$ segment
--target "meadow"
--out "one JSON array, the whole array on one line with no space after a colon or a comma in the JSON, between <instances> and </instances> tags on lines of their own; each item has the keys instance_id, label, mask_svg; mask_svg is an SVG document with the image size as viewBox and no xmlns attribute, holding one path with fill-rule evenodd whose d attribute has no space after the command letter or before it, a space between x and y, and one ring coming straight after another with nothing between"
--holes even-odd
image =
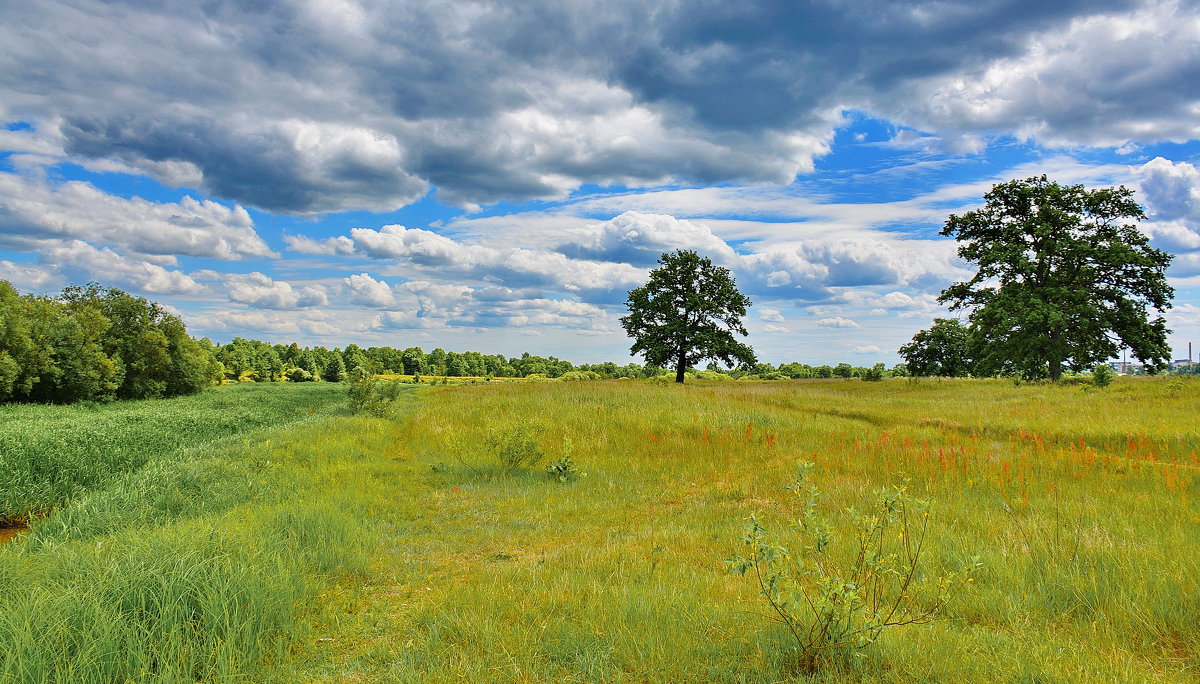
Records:
<instances>
[{"instance_id":1,"label":"meadow","mask_svg":"<svg viewBox=\"0 0 1200 684\"><path fill-rule=\"evenodd\" d=\"M1200 664L1200 439L1193 416L1200 384L1187 379L1122 379L1105 389L992 380L729 382L684 385L629 381L406 387L380 416L318 411L299 422L159 458L76 493L0 551L0 679L7 681L632 681L1004 681L1196 681ZM936 620L885 630L873 645L831 653L811 675L798 667L794 640L768 613L756 583L730 572L726 560L743 551L744 524L752 513L780 544L799 543L788 523L804 513L788 486L798 461L810 462L821 494L815 510L829 525L834 560L853 556L851 506L864 510L879 488L907 479L910 493L928 500L929 524L912 593L935 577L977 566L968 583L957 584ZM543 466L570 458L572 477L548 476Z\"/></svg>"}]
</instances>

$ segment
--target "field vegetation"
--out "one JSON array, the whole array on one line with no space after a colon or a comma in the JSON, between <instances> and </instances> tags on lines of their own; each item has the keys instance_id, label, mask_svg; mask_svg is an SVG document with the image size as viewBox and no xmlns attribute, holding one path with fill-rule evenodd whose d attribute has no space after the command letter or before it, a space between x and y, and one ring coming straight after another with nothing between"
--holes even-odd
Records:
<instances>
[{"instance_id":1,"label":"field vegetation","mask_svg":"<svg viewBox=\"0 0 1200 684\"><path fill-rule=\"evenodd\" d=\"M13 589L0 598L0 643L0 679L7 681L446 681L982 681L1194 681L1200 664L1200 548L1200 443L1192 413L1200 388L1191 378L1119 379L1109 387L974 380L651 383L642 381L515 383L425 387L398 383L381 415L316 414L288 427L179 452L86 490L0 550L0 581ZM871 509L879 489L907 482L906 496L925 501L929 519L906 610L917 616L938 607L933 621L882 630L873 643L826 650L807 663L750 576L729 572L752 513L769 541L799 551L806 536L788 523L806 515L805 499L788 490L800 460L814 464L805 477L820 491L811 510L829 530L828 568L852 566L858 527L846 508ZM948 593L939 591L938 578L959 576Z\"/></svg>"}]
</instances>

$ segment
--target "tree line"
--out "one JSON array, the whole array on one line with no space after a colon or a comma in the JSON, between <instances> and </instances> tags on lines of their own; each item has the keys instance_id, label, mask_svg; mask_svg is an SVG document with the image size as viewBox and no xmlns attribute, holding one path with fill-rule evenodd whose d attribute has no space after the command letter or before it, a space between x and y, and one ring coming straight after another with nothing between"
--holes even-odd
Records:
<instances>
[{"instance_id":1,"label":"tree line","mask_svg":"<svg viewBox=\"0 0 1200 684\"><path fill-rule=\"evenodd\" d=\"M0 281L0 402L16 401L62 403L167 397L193 393L212 385L232 381L339 381L379 374L404 374L409 376L591 379L650 378L669 373L655 364L576 364L562 359L525 353L518 357L436 349L350 346L335 348L277 344L239 337L224 345L190 337L183 322L153 301L95 283L67 287L57 296L20 295L8 282ZM795 363L778 365L758 363L726 371L711 365L700 376L756 379L867 377L873 370L846 364L817 366Z\"/></svg>"},{"instance_id":2,"label":"tree line","mask_svg":"<svg viewBox=\"0 0 1200 684\"><path fill-rule=\"evenodd\" d=\"M84 400L138 399L191 394L214 382L221 370L210 352L188 334L182 321L155 303L112 288L104 288L95 284L67 287L58 297L21 296L8 282L0 281L0 401L28 401L66 403Z\"/></svg>"}]
</instances>

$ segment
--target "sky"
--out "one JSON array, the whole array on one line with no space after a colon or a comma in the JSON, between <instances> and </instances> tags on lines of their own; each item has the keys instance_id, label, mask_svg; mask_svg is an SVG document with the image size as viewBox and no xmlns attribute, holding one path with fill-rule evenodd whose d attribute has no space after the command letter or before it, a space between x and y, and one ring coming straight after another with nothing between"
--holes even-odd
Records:
<instances>
[{"instance_id":1,"label":"sky","mask_svg":"<svg viewBox=\"0 0 1200 684\"><path fill-rule=\"evenodd\" d=\"M150 298L182 317L191 333L225 343L236 336L303 345L420 347L514 355L529 352L583 362L631 360L621 323L627 291L643 283L663 251L694 249L730 270L751 301L747 340L765 362L895 364L899 347L936 317L965 317L936 303L941 289L974 273L939 232L949 215L977 208L993 184L1045 174L1059 183L1130 187L1148 215L1139 228L1175 258L1167 273L1177 295L1167 317L1175 359L1200 338L1200 2L985 0L898 3L866 0L692 1L241 0L50 0L0 3L0 276L23 292L48 294L92 280Z\"/></svg>"}]
</instances>

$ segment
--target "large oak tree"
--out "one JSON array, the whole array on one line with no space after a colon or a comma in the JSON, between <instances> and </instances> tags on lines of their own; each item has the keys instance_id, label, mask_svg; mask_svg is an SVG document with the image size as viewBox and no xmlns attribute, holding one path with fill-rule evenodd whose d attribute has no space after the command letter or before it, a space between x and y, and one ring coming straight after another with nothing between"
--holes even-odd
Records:
<instances>
[{"instance_id":1,"label":"large oak tree","mask_svg":"<svg viewBox=\"0 0 1200 684\"><path fill-rule=\"evenodd\" d=\"M1168 332L1162 315L1150 318L1150 308L1160 313L1169 307L1173 292L1164 275L1172 256L1151 246L1135 225L1145 214L1125 187L1088 190L1080 185L1063 186L1043 176L997 184L986 196L984 208L949 217L941 233L959 240L958 256L979 268L973 279L948 286L939 299L954 309L967 309L977 346L976 371L983 373L1015 373L1028 377L1060 378L1064 368L1080 370L1114 357L1125 347L1150 368L1163 368L1169 359Z\"/></svg>"},{"instance_id":2,"label":"large oak tree","mask_svg":"<svg viewBox=\"0 0 1200 684\"><path fill-rule=\"evenodd\" d=\"M736 364L753 365L757 359L749 346L735 339L733 333L748 335L741 321L752 301L738 291L728 269L714 265L710 259L701 257L694 251L680 250L662 255L659 260L660 267L652 270L648 284L630 291L626 304L631 313L621 318L622 326L634 341L630 352L644 355L648 364L676 368L676 382L682 383L688 367L706 359L722 362L731 366Z\"/></svg>"}]
</instances>

